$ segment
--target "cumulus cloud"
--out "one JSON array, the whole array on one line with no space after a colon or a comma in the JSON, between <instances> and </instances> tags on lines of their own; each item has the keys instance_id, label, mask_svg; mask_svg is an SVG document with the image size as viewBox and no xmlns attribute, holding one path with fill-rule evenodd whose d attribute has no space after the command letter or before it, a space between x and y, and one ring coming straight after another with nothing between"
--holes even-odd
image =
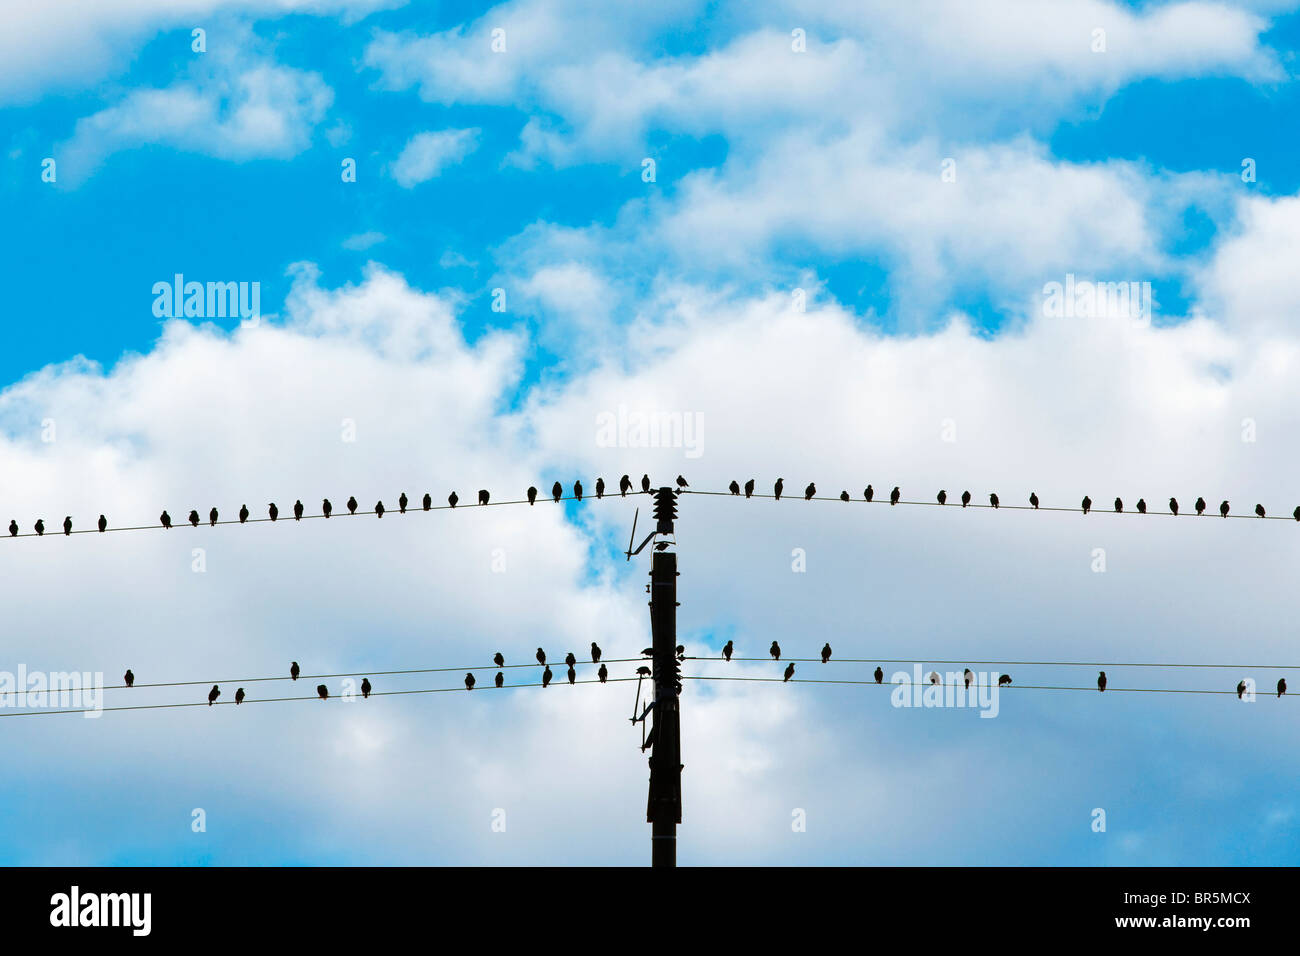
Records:
<instances>
[{"instance_id":1,"label":"cumulus cloud","mask_svg":"<svg viewBox=\"0 0 1300 956\"><path fill-rule=\"evenodd\" d=\"M392 165L390 172L395 181L404 188L409 188L437 177L445 169L460 162L476 149L481 130L474 128L423 132L412 137Z\"/></svg>"}]
</instances>

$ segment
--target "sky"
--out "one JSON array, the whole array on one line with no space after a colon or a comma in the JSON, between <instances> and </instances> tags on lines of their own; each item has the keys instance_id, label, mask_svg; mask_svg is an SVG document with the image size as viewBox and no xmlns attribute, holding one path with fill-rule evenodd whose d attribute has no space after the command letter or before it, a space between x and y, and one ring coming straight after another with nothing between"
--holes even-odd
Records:
<instances>
[{"instance_id":1,"label":"sky","mask_svg":"<svg viewBox=\"0 0 1300 956\"><path fill-rule=\"evenodd\" d=\"M868 681L873 665L799 663L792 683L687 680L683 695L681 864L1295 865L1300 859L1292 701L1270 693L1292 656L1300 524L1113 514L1111 502L1230 501L1233 514L1288 515L1299 504L1300 250L1300 4L1291 0L807 2L516 0L496 5L385 0L0 0L0 261L6 333L0 356L0 523L134 526L218 510L384 501L388 516L0 540L7 623L0 672L89 672L200 685L105 691L107 704L202 701L208 682L255 697L309 693L313 684L239 683L255 676L459 668L446 673L372 676L377 691L455 687L472 667L475 692L401 695L329 700L2 719L11 782L0 795L0 862L37 865L647 864L646 771L631 682L570 686L490 689L493 652L515 665L600 644L607 658L635 658L651 640L643 587L650 559L622 556L640 498L472 509L479 487L506 501L534 486L684 475L696 491L785 478L783 501L683 495L678 504L679 628L689 675L779 677L766 651L891 662L885 670L1011 672L992 720L971 707L895 707L890 687L802 682L806 676ZM948 496L1073 508L1089 494L1094 513L802 502L808 481L824 496ZM174 278L256 289L256 315L170 309ZM607 425L622 415L687 422L681 440L657 443ZM1093 686L1096 668L984 665L982 661L1106 662L1112 693L1032 690L1033 685ZM442 501L455 489L465 504L455 511L394 515L399 493ZM1124 688L1228 690L1249 678L1259 696L1123 693ZM1133 662L1229 665L1215 668L1137 668ZM746 661L716 660L728 639Z\"/></svg>"}]
</instances>

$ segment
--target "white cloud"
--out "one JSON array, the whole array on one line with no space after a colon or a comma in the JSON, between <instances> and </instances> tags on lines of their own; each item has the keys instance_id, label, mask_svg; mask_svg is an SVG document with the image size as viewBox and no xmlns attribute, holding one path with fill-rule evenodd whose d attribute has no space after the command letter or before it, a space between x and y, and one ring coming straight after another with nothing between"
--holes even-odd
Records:
<instances>
[{"instance_id":1,"label":"white cloud","mask_svg":"<svg viewBox=\"0 0 1300 956\"><path fill-rule=\"evenodd\" d=\"M445 169L460 162L477 149L480 130L476 128L422 132L412 137L392 165L390 172L395 181L404 188L409 188L437 177Z\"/></svg>"},{"instance_id":2,"label":"white cloud","mask_svg":"<svg viewBox=\"0 0 1300 956\"><path fill-rule=\"evenodd\" d=\"M353 251L365 251L387 240L386 234L375 231L368 231L346 238L342 244L344 248Z\"/></svg>"}]
</instances>

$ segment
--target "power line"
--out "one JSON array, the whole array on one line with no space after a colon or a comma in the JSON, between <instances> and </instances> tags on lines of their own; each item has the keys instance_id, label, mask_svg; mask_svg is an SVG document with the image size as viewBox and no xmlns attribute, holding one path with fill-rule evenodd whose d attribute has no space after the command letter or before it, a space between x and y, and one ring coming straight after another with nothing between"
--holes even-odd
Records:
<instances>
[{"instance_id":1,"label":"power line","mask_svg":"<svg viewBox=\"0 0 1300 956\"><path fill-rule=\"evenodd\" d=\"M826 663L883 664L973 664L1011 666L1041 666L1118 668L1129 667L1170 668L1194 668L1248 670L1275 670L1300 669L1300 665L1258 665L1195 663L1128 662L1102 661L1087 662L1073 661L1008 661L961 659L940 659L924 657L915 657L904 659L886 659L882 658L864 659L833 657ZM791 661L798 663L822 663L820 658L795 658L783 657L778 661L771 658L753 658L732 656L731 661L739 662L780 663ZM721 657L694 657L689 655L684 659L726 664L726 659Z\"/></svg>"},{"instance_id":2,"label":"power line","mask_svg":"<svg viewBox=\"0 0 1300 956\"><path fill-rule=\"evenodd\" d=\"M957 686L912 681L882 682L866 680L808 679L796 677L791 678L788 683L819 684L835 684L869 686L876 686L888 688L902 686L931 687ZM1105 692L1175 694L1237 695L1237 690L1166 688L1124 688L1107 685ZM999 686L997 690L1050 690L1099 692L1096 686L1030 685L1009 683ZM787 683L782 678L738 676L682 675L684 680L708 680ZM994 689L992 685L972 682L971 689ZM1296 696L1294 692L1285 692L1280 696ZM1256 696L1274 696L1257 691Z\"/></svg>"}]
</instances>

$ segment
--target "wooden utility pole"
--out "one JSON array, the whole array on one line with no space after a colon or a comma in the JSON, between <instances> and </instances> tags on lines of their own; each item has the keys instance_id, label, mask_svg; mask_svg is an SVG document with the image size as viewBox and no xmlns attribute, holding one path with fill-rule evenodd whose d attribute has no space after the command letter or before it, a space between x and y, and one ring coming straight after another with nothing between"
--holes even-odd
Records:
<instances>
[{"instance_id":1,"label":"wooden utility pole","mask_svg":"<svg viewBox=\"0 0 1300 956\"><path fill-rule=\"evenodd\" d=\"M657 548L652 557L650 596L653 676L655 687L647 819L652 825L652 867L676 867L676 829L681 820L680 681L676 634L677 557L675 553ZM676 491L664 486L655 492L656 535L672 535L676 509Z\"/></svg>"}]
</instances>

